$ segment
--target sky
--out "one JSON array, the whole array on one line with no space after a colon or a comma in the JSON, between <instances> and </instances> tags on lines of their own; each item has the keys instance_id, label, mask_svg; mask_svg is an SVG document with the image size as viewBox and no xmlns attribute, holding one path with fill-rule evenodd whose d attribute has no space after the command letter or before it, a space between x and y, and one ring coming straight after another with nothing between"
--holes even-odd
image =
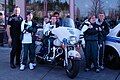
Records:
<instances>
[{"instance_id":1,"label":"sky","mask_svg":"<svg viewBox=\"0 0 120 80\"><path fill-rule=\"evenodd\" d=\"M75 4L78 8L79 7L81 15L87 15L87 13L90 9L92 5L91 0L75 0ZM115 9L117 8L118 4L118 0L103 0L101 1L105 4L102 5L104 5L104 9L106 12L107 14L108 12L108 10L112 8ZM61 0L61 1L65 1L66 0ZM67 0L68 1L70 0Z\"/></svg>"},{"instance_id":2,"label":"sky","mask_svg":"<svg viewBox=\"0 0 120 80\"><path fill-rule=\"evenodd\" d=\"M92 5L91 0L75 0L75 4L80 10L81 15L82 15L86 16L90 9ZM102 5L104 5L104 9L106 13L107 15L110 8L111 10L111 8L114 9L116 9L118 5L118 0L103 0L101 1L105 4ZM67 1L69 4L69 0L60 0L64 2Z\"/></svg>"}]
</instances>

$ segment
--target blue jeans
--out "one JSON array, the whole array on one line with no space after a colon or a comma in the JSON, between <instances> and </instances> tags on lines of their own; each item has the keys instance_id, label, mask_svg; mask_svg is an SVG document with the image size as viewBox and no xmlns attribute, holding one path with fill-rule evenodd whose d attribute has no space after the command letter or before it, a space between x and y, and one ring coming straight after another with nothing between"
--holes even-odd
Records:
<instances>
[{"instance_id":1,"label":"blue jeans","mask_svg":"<svg viewBox=\"0 0 120 80\"><path fill-rule=\"evenodd\" d=\"M35 55L35 43L31 43L29 44L23 44L24 48L23 59L22 64L25 65L27 64L28 57L29 56L30 63L34 63ZM28 55L28 54L29 54L30 55Z\"/></svg>"}]
</instances>

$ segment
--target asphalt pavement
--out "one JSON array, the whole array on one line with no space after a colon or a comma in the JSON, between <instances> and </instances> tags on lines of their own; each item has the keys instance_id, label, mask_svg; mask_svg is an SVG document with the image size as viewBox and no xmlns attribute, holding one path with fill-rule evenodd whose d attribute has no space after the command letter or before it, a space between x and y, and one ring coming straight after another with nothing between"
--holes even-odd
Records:
<instances>
[{"instance_id":1,"label":"asphalt pavement","mask_svg":"<svg viewBox=\"0 0 120 80\"><path fill-rule=\"evenodd\" d=\"M19 68L13 69L10 68L9 63L9 55L11 48L10 48L6 46L4 47L0 47L0 80L71 80L73 79L68 78L70 77L67 77L65 70L62 67L58 66L49 65L45 64L43 65L37 64L36 68L33 70L31 70L27 67L24 71L20 71ZM105 70L99 72L101 73L97 73L93 71L85 72L84 69L84 59L82 59L80 63L80 71L77 77L75 78L73 80L116 80L120 80L120 70L113 70L106 68L105 69Z\"/></svg>"}]
</instances>

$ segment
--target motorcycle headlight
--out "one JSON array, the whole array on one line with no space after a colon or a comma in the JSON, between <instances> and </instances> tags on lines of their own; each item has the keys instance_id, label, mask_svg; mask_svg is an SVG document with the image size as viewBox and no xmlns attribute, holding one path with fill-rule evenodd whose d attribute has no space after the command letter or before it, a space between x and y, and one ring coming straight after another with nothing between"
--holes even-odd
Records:
<instances>
[{"instance_id":1,"label":"motorcycle headlight","mask_svg":"<svg viewBox=\"0 0 120 80\"><path fill-rule=\"evenodd\" d=\"M69 42L69 43L73 45L73 44L77 43L77 38L75 36L71 36Z\"/></svg>"}]
</instances>

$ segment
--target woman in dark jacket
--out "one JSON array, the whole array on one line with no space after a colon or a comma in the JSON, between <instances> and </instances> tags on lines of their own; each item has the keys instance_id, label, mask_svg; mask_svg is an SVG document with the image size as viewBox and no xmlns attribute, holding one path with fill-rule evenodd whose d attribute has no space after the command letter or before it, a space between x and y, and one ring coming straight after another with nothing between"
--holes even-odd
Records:
<instances>
[{"instance_id":1,"label":"woman in dark jacket","mask_svg":"<svg viewBox=\"0 0 120 80\"><path fill-rule=\"evenodd\" d=\"M95 24L96 19L94 15L91 15L88 20L89 21L84 22L87 23L82 27L86 30L81 30L85 32L82 33L84 33L85 47L85 54L84 52L86 61L86 66L85 70L88 71L91 69L91 65L93 62L96 73L97 72L99 72L98 59L98 29L96 23Z\"/></svg>"}]
</instances>

